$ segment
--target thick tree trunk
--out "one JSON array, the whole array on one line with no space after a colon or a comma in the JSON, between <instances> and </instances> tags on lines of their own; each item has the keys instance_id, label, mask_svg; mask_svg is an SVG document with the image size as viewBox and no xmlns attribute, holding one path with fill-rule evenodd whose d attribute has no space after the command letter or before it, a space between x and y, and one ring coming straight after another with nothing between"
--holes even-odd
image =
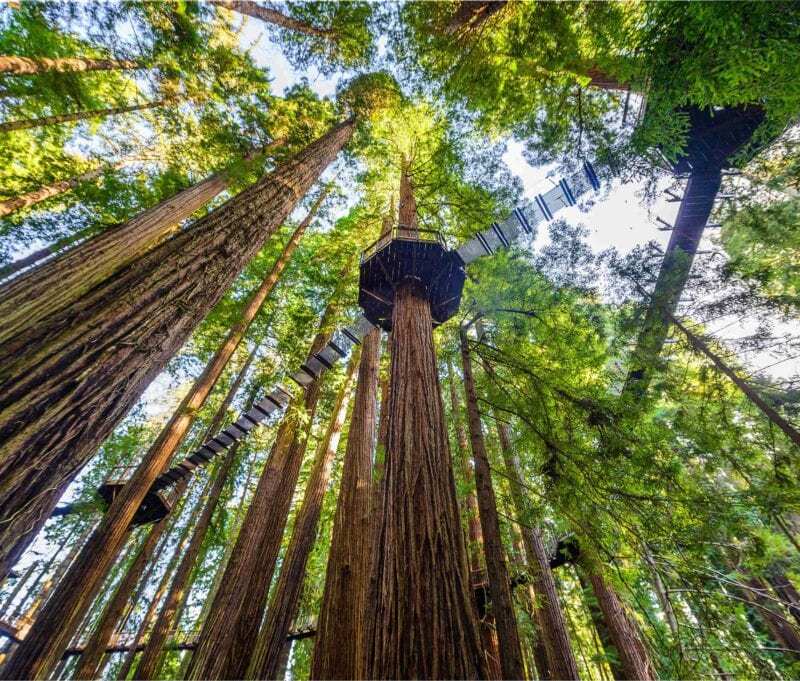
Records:
<instances>
[{"instance_id":1,"label":"thick tree trunk","mask_svg":"<svg viewBox=\"0 0 800 681\"><path fill-rule=\"evenodd\" d=\"M474 475L469 459L469 446L461 414L462 406L458 397L452 365L448 360L448 379L452 418L455 432L458 458L462 471L462 476L469 489L466 496L468 552L472 592L484 600L484 606L478 609L479 620L479 629L489 679L498 679L502 678L498 637L492 610L485 608L486 594L486 587L481 557L483 552L483 539L478 502L474 489Z\"/></svg>"},{"instance_id":2,"label":"thick tree trunk","mask_svg":"<svg viewBox=\"0 0 800 681\"><path fill-rule=\"evenodd\" d=\"M109 229L89 239L79 246L0 287L0 313L6 321L0 332L0 343L13 343L14 339L36 327L45 326L41 320L62 312L95 286L104 282L115 272L152 249L176 231L182 222L230 186L229 174L222 170L181 191L121 225ZM63 248L65 243L61 241L22 260L19 268L15 262L3 270L4 275L32 264L31 258L36 255L39 260ZM282 143L279 139L259 151L265 154Z\"/></svg>"},{"instance_id":3,"label":"thick tree trunk","mask_svg":"<svg viewBox=\"0 0 800 681\"><path fill-rule=\"evenodd\" d=\"M332 130L284 165L196 223L192 229L182 232L119 271L115 276L57 314L0 346L0 548L0 575L7 571L49 514L64 487L137 400L141 393L188 337L194 327L219 300L241 270L280 225L350 137L353 127L352 119ZM161 473L152 467L147 475Z\"/></svg>"},{"instance_id":4,"label":"thick tree trunk","mask_svg":"<svg viewBox=\"0 0 800 681\"><path fill-rule=\"evenodd\" d=\"M295 518L292 535L281 565L280 573L265 621L259 633L246 676L250 679L277 679L281 655L292 623L296 615L309 556L314 545L325 492L329 485L331 472L349 405L353 378L359 357L357 351L352 354L346 373L345 381L335 399L328 428L319 444L312 469L305 488L303 500Z\"/></svg>"},{"instance_id":5,"label":"thick tree trunk","mask_svg":"<svg viewBox=\"0 0 800 681\"><path fill-rule=\"evenodd\" d=\"M593 591L592 586L586 577L583 570L576 566L575 571L580 584L585 604L606 656L606 659L614 679L620 681L627 678L621 664L610 633Z\"/></svg>"},{"instance_id":6,"label":"thick tree trunk","mask_svg":"<svg viewBox=\"0 0 800 681\"><path fill-rule=\"evenodd\" d=\"M292 31L326 39L332 40L336 37L332 32L295 19L273 9L262 6L251 0L211 0L212 3L237 12L241 14L247 15Z\"/></svg>"},{"instance_id":7,"label":"thick tree trunk","mask_svg":"<svg viewBox=\"0 0 800 681\"><path fill-rule=\"evenodd\" d=\"M20 130L31 129L72 122L97 119L120 114L129 113L163 107L175 103L175 99L162 99L156 101L133 105L95 110L81 111L54 115L33 119L22 119L0 123L0 133Z\"/></svg>"},{"instance_id":8,"label":"thick tree trunk","mask_svg":"<svg viewBox=\"0 0 800 681\"><path fill-rule=\"evenodd\" d=\"M100 59L77 57L62 57L58 58L36 57L24 57L9 55L0 55L0 73L17 76L28 75L34 75L47 72L76 72L122 70L127 70L144 68L143 64L132 60Z\"/></svg>"},{"instance_id":9,"label":"thick tree trunk","mask_svg":"<svg viewBox=\"0 0 800 681\"><path fill-rule=\"evenodd\" d=\"M99 179L105 172L119 168L134 162L135 158L120 159L117 163L102 166L86 171L66 180L57 181L48 185L44 185L34 190L0 202L0 218L37 204L47 199L67 192L77 187L81 184Z\"/></svg>"},{"instance_id":10,"label":"thick tree trunk","mask_svg":"<svg viewBox=\"0 0 800 681\"><path fill-rule=\"evenodd\" d=\"M668 320L684 334L692 348L710 360L718 370L730 379L752 404L756 406L768 420L783 432L794 445L800 446L800 432L785 419L770 405L743 379L714 352L705 341L691 331L676 318L672 312L668 312Z\"/></svg>"},{"instance_id":11,"label":"thick tree trunk","mask_svg":"<svg viewBox=\"0 0 800 681\"><path fill-rule=\"evenodd\" d=\"M549 561L540 532L532 523L525 494L518 460L513 451L508 425L498 421L498 432L506 473L510 483L511 494L518 518L528 565L532 578L535 594L535 617L539 630L539 636L545 648L548 665L547 677L554 679L578 679L578 668L572 649L567 626L554 578L550 569ZM487 371L491 373L491 367L485 365Z\"/></svg>"},{"instance_id":12,"label":"thick tree trunk","mask_svg":"<svg viewBox=\"0 0 800 681\"><path fill-rule=\"evenodd\" d=\"M321 387L320 379L308 386L301 404L296 399L289 407L279 428L268 459L204 624L187 672L187 679L240 679L244 677L257 637L287 518L307 442L308 429L298 425L302 419L312 424ZM330 337L337 307L329 303L308 356L322 349Z\"/></svg>"},{"instance_id":13,"label":"thick tree trunk","mask_svg":"<svg viewBox=\"0 0 800 681\"><path fill-rule=\"evenodd\" d=\"M783 603L800 626L800 593L784 572L780 570L774 570L767 576L767 580L770 584L774 592Z\"/></svg>"},{"instance_id":14,"label":"thick tree trunk","mask_svg":"<svg viewBox=\"0 0 800 681\"><path fill-rule=\"evenodd\" d=\"M587 570L588 578L605 626L609 638L619 660L619 668L615 674L615 678L629 680L650 680L656 678L647 649L636 626L631 620L615 591L597 570ZM618 678L616 673L622 673Z\"/></svg>"},{"instance_id":15,"label":"thick tree trunk","mask_svg":"<svg viewBox=\"0 0 800 681\"><path fill-rule=\"evenodd\" d=\"M492 607L499 643L501 667L504 679L521 679L525 677L523 661L511 591L510 580L506 564L494 491L492 484L489 460L484 441L471 360L466 331L462 326L460 330L460 342L469 432L475 468L475 479L477 496Z\"/></svg>"},{"instance_id":16,"label":"thick tree trunk","mask_svg":"<svg viewBox=\"0 0 800 681\"><path fill-rule=\"evenodd\" d=\"M385 470L382 483L383 503L378 536L374 548L376 578L368 601L370 627L366 647L366 678L379 679L424 678L470 679L487 677L470 589L465 542L460 522L436 363L430 304L413 281L401 283L395 294L391 340L391 361ZM399 222L409 229L416 225L416 208L406 168L401 179Z\"/></svg>"},{"instance_id":17,"label":"thick tree trunk","mask_svg":"<svg viewBox=\"0 0 800 681\"><path fill-rule=\"evenodd\" d=\"M376 329L364 337L353 409L351 417L327 566L325 586L318 621L311 671L311 679L357 679L357 663L364 638L364 619L369 578L370 556L370 513L372 456L377 417L377 394L380 352L380 331Z\"/></svg>"},{"instance_id":18,"label":"thick tree trunk","mask_svg":"<svg viewBox=\"0 0 800 681\"><path fill-rule=\"evenodd\" d=\"M100 618L86 644L73 675L77 679L93 679L98 676L99 668L107 646L118 622L155 551L165 531L171 526L171 517L165 517L150 528L145 539L116 589L111 599L106 605ZM181 486L185 489L185 483Z\"/></svg>"},{"instance_id":19,"label":"thick tree trunk","mask_svg":"<svg viewBox=\"0 0 800 681\"><path fill-rule=\"evenodd\" d=\"M207 494L203 495L203 506L192 533L188 546L183 554L172 578L168 592L143 651L136 670L136 678L144 680L157 678L163 661L163 649L167 640L174 630L179 615L180 605L186 592L195 563L199 555L213 516L236 458L239 447L237 441L227 452L223 460L213 474L213 482ZM224 405L226 410L236 391L237 386L232 386ZM255 398L254 391L247 402L249 409ZM239 377L243 377L245 372L241 371Z\"/></svg>"}]
</instances>

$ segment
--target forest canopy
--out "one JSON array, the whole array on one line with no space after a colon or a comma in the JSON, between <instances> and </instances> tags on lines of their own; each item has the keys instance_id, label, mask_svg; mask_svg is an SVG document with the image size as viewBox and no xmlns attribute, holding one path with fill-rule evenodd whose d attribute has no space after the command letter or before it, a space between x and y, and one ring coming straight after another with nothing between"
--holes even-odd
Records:
<instances>
[{"instance_id":1,"label":"forest canopy","mask_svg":"<svg viewBox=\"0 0 800 681\"><path fill-rule=\"evenodd\" d=\"M580 679L797 678L800 670L800 6L792 2L542 2L538 0L274 1L16 0L0 7L0 638L0 679L109 679Z\"/></svg>"}]
</instances>

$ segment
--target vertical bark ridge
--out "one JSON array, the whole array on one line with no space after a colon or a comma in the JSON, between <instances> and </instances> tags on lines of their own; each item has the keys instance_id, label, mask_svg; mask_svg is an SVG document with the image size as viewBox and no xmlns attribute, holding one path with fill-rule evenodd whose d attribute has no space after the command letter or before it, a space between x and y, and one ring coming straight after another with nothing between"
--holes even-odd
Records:
<instances>
[{"instance_id":1,"label":"vertical bark ridge","mask_svg":"<svg viewBox=\"0 0 800 681\"><path fill-rule=\"evenodd\" d=\"M348 365L344 382L335 399L328 427L318 447L311 472L305 488L303 500L295 518L291 538L282 562L280 573L267 613L252 655L246 677L250 679L276 679L279 670L280 660L292 622L296 616L308 560L314 545L325 492L328 487L334 460L349 406L353 378L359 359L359 352L354 350Z\"/></svg>"},{"instance_id":2,"label":"vertical bark ridge","mask_svg":"<svg viewBox=\"0 0 800 681\"><path fill-rule=\"evenodd\" d=\"M490 466L484 441L466 329L462 327L460 331L460 342L469 432L475 468L475 482L492 607L499 643L501 668L504 679L523 679L525 674L508 572L503 548L495 496L491 478Z\"/></svg>"},{"instance_id":3,"label":"vertical bark ridge","mask_svg":"<svg viewBox=\"0 0 800 681\"><path fill-rule=\"evenodd\" d=\"M344 460L327 566L324 591L317 627L311 670L311 679L359 679L357 665L364 639L366 597L369 582L370 552L370 517L372 453L377 421L377 395L380 353L380 333L377 329L370 332L363 340L357 383Z\"/></svg>"},{"instance_id":4,"label":"vertical bark ridge","mask_svg":"<svg viewBox=\"0 0 800 681\"><path fill-rule=\"evenodd\" d=\"M294 400L283 418L259 482L204 624L187 672L187 679L243 679L266 606L267 591L272 578L290 506L306 447L308 429L299 427L303 416L312 424L321 388L321 381L317 380L307 387L302 401ZM331 336L333 322L337 313L337 304L331 303L327 307L320 324L320 329L312 342L309 356L322 349Z\"/></svg>"},{"instance_id":5,"label":"vertical bark ridge","mask_svg":"<svg viewBox=\"0 0 800 681\"><path fill-rule=\"evenodd\" d=\"M493 614L486 606L484 574L481 558L483 550L483 534L481 528L478 502L474 489L474 474L469 462L469 446L461 412L462 407L458 397L452 364L448 360L448 379L452 418L458 450L458 458L462 471L463 479L469 488L466 497L467 522L469 546L468 550L472 591L484 601L483 608L478 608L480 635L488 672L491 679L499 679L502 675L498 637Z\"/></svg>"},{"instance_id":6,"label":"vertical bark ridge","mask_svg":"<svg viewBox=\"0 0 800 681\"><path fill-rule=\"evenodd\" d=\"M352 135L352 119L336 127L272 173L196 223L192 229L182 232L135 261L63 311L49 318L44 337L38 328L0 347L0 495L0 567L7 570L50 513L61 491L188 337L194 327L221 298L239 272L262 247Z\"/></svg>"}]
</instances>

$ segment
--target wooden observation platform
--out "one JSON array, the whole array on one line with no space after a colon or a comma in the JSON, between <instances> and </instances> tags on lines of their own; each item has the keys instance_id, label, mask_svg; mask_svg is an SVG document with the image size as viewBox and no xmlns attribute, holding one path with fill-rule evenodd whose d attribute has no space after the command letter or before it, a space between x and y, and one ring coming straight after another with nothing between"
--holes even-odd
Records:
<instances>
[{"instance_id":1,"label":"wooden observation platform","mask_svg":"<svg viewBox=\"0 0 800 681\"><path fill-rule=\"evenodd\" d=\"M144 498L131 523L132 526L136 526L159 521L169 514L178 496L178 489L174 487L169 489L151 489ZM120 467L113 470L108 479L96 490L106 504L110 505L123 488L130 480L136 468L132 467Z\"/></svg>"},{"instance_id":2,"label":"wooden observation platform","mask_svg":"<svg viewBox=\"0 0 800 681\"><path fill-rule=\"evenodd\" d=\"M419 229L398 225L381 236L361 254L359 304L369 321L387 331L391 330L395 290L402 283L410 280L418 283L430 302L434 326L444 323L459 310L465 277L464 263L455 251L448 250L438 231Z\"/></svg>"}]
</instances>

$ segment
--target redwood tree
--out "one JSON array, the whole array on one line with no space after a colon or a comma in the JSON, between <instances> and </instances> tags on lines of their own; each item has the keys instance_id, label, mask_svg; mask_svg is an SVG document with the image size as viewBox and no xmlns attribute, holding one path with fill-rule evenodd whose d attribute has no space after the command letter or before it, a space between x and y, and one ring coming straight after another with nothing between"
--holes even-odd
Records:
<instances>
[{"instance_id":1,"label":"redwood tree","mask_svg":"<svg viewBox=\"0 0 800 681\"><path fill-rule=\"evenodd\" d=\"M332 468L349 405L352 380L359 358L357 350L352 355L346 371L345 380L334 402L328 427L318 446L312 469L305 488L303 499L295 518L291 538L282 561L280 573L265 621L259 633L247 673L247 678L258 679L273 679L278 678L282 654L286 646L286 637L296 616L308 560L314 545L325 492L329 485Z\"/></svg>"},{"instance_id":2,"label":"redwood tree","mask_svg":"<svg viewBox=\"0 0 800 681\"><path fill-rule=\"evenodd\" d=\"M0 73L17 76L24 75L34 75L47 72L71 72L94 71L125 70L143 68L144 64L131 60L103 59L80 57L60 57L56 58L40 57L25 57L13 55L0 55Z\"/></svg>"},{"instance_id":3,"label":"redwood tree","mask_svg":"<svg viewBox=\"0 0 800 681\"><path fill-rule=\"evenodd\" d=\"M510 679L524 678L524 666L511 593L510 581L506 564L494 491L492 484L489 461L484 441L466 329L462 327L459 334L470 439L475 467L475 478L478 506L493 614L497 629L503 678Z\"/></svg>"},{"instance_id":4,"label":"redwood tree","mask_svg":"<svg viewBox=\"0 0 800 681\"><path fill-rule=\"evenodd\" d=\"M255 492L201 632L187 672L187 679L238 679L244 677L258 634L258 628L265 611L268 587L271 581L298 476L307 444L308 429L301 426L303 420L313 422L322 382L318 380L308 385L302 400L293 400L280 426ZM312 342L309 357L323 348L330 338L337 305L329 304L320 323L320 329Z\"/></svg>"},{"instance_id":5,"label":"redwood tree","mask_svg":"<svg viewBox=\"0 0 800 681\"><path fill-rule=\"evenodd\" d=\"M354 402L350 423L327 566L325 586L318 621L311 670L311 679L357 679L357 661L364 638L364 613L369 580L370 554L370 514L372 457L377 417L377 393L380 351L380 331L376 329L364 336Z\"/></svg>"},{"instance_id":6,"label":"redwood tree","mask_svg":"<svg viewBox=\"0 0 800 681\"><path fill-rule=\"evenodd\" d=\"M421 287L413 281L404 281L396 288L392 320L390 381L388 411L388 433L382 490L384 501L375 546L375 578L368 605L371 628L365 645L366 677L378 679L417 678L485 678L486 672L471 595L465 545L460 523L434 350L430 303ZM400 193L399 224L412 231L417 225L416 210L407 164L403 164Z\"/></svg>"},{"instance_id":7,"label":"redwood tree","mask_svg":"<svg viewBox=\"0 0 800 681\"><path fill-rule=\"evenodd\" d=\"M58 314L0 347L3 368L0 374L0 480L0 516L3 575L46 518L66 485L183 343L200 320L217 303L242 268L255 255L350 138L354 123L353 118L340 124L263 179L171 239L129 265ZM159 460L140 482L159 475ZM126 507L132 514L139 502L132 496ZM22 647L15 656L22 660Z\"/></svg>"}]
</instances>

